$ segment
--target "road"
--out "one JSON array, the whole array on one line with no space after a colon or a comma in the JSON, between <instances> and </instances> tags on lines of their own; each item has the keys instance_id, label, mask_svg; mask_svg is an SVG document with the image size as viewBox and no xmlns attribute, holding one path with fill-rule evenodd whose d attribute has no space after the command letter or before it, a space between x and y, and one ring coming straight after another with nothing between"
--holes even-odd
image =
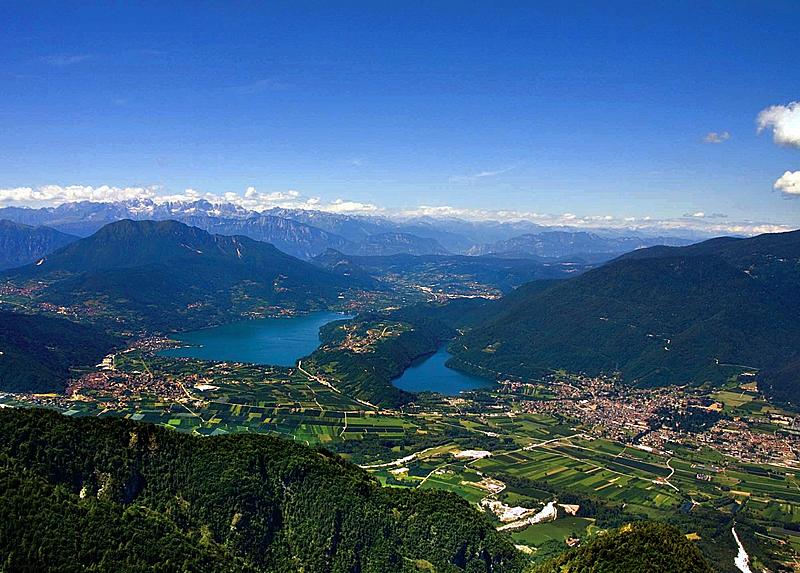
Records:
<instances>
[{"instance_id":1,"label":"road","mask_svg":"<svg viewBox=\"0 0 800 573\"><path fill-rule=\"evenodd\" d=\"M302 360L298 360L297 369L311 380L313 380L329 388L335 392L344 395L341 391L326 380L309 372L302 367ZM351 396L347 396L351 399L363 405L375 410L379 409L378 406L366 401Z\"/></svg>"}]
</instances>

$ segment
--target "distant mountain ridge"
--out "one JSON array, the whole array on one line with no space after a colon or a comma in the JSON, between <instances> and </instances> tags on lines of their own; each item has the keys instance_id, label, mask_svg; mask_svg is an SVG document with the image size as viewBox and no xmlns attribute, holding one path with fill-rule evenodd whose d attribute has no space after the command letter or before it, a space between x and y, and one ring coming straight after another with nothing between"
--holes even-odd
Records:
<instances>
[{"instance_id":1,"label":"distant mountain ridge","mask_svg":"<svg viewBox=\"0 0 800 573\"><path fill-rule=\"evenodd\" d=\"M336 302L344 292L359 287L358 283L295 258L268 244L240 236L212 235L203 230L174 221L139 221L123 220L105 226L92 236L72 243L48 256L36 264L6 272L6 278L16 282L35 280L48 284L39 296L41 300L64 306L82 305L90 311L132 324L169 329L193 325L201 326L242 316L249 313L263 314L282 309L306 310L326 307Z\"/></svg>"},{"instance_id":2,"label":"distant mountain ridge","mask_svg":"<svg viewBox=\"0 0 800 573\"><path fill-rule=\"evenodd\" d=\"M229 235L243 235L255 240L271 243L281 250L296 257L309 259L331 248L350 253L393 254L397 252L409 252L413 254L436 254L448 251L432 239L401 232L401 227L382 219L366 220L311 211L290 210L252 211L233 204L213 204L205 200L157 203L151 200L112 203L78 202L37 209L10 207L0 209L0 217L28 225L45 225L61 231L83 237L91 235L105 225L119 220L174 220L214 233ZM344 231L347 237L305 222L319 219L325 227Z\"/></svg>"},{"instance_id":3,"label":"distant mountain ridge","mask_svg":"<svg viewBox=\"0 0 800 573\"><path fill-rule=\"evenodd\" d=\"M13 207L0 208L0 217L24 224L36 226L43 225L77 236L88 236L106 224L123 219L142 220L175 220L218 234L237 234L273 244L282 251L307 260L332 248L347 254L364 255L385 255L403 253L419 255L438 254L496 254L500 256L559 258L579 254L578 245L586 254L599 253L606 259L631 249L658 243L686 244L670 236L661 237L632 231L608 229L591 233L565 227L544 227L529 221L470 221L454 218L415 217L399 220L380 215L356 215L305 209L274 208L262 211L251 210L233 203L213 203L203 199L188 201L158 201L143 199L111 203L83 202L65 203L56 207L33 208ZM534 245L530 236L559 232L585 238L580 244L566 249L566 241L534 239Z\"/></svg>"},{"instance_id":4,"label":"distant mountain ridge","mask_svg":"<svg viewBox=\"0 0 800 573\"><path fill-rule=\"evenodd\" d=\"M800 230L745 239L721 238L685 247L656 247L634 251L578 277L543 287L534 282L520 288L495 305L492 315L463 337L453 348L459 362L494 371L533 377L560 368L591 373L621 371L628 382L646 385L721 382L739 365L759 369L775 369L800 357Z\"/></svg>"},{"instance_id":5,"label":"distant mountain ridge","mask_svg":"<svg viewBox=\"0 0 800 573\"><path fill-rule=\"evenodd\" d=\"M382 256L404 254L417 256L424 255L442 255L451 254L436 239L419 237L408 233L396 232L388 232L371 235L362 240L355 248L349 248L344 251L348 254L367 256Z\"/></svg>"},{"instance_id":6,"label":"distant mountain ridge","mask_svg":"<svg viewBox=\"0 0 800 573\"><path fill-rule=\"evenodd\" d=\"M39 226L35 227L0 219L0 270L24 265L34 262L49 253L79 238L47 227Z\"/></svg>"},{"instance_id":7,"label":"distant mountain ridge","mask_svg":"<svg viewBox=\"0 0 800 573\"><path fill-rule=\"evenodd\" d=\"M467 252L472 255L491 255L515 258L520 257L550 258L589 257L596 261L600 258L610 259L628 252L657 245L679 246L688 245L693 241L672 237L661 236L657 237L625 236L610 237L583 231L544 231L537 233L525 234L488 245L474 247Z\"/></svg>"}]
</instances>

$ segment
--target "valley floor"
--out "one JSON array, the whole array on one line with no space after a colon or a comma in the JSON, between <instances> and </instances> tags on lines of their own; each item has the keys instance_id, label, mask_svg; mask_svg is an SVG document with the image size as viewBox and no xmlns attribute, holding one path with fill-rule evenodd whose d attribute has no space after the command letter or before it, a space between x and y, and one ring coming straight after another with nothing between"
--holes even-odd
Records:
<instances>
[{"instance_id":1,"label":"valley floor","mask_svg":"<svg viewBox=\"0 0 800 573\"><path fill-rule=\"evenodd\" d=\"M634 391L614 379L581 377L562 372L545 381L511 382L449 398L424 394L414 403L398 409L380 408L339 391L337 378L307 360L300 367L284 368L161 357L155 352L169 343L163 339L145 339L107 358L93 371L72 382L66 395L0 395L2 406L41 406L55 408L70 416L120 416L203 435L249 432L279 435L307 444L323 446L357 463L389 487L451 490L493 516L498 528L509 531L517 544L541 559L581 542L607 528L644 517L671 522L683 530L724 571L733 571L738 547L729 532L733 520L755 568L793 563L800 548L800 465L796 454L800 440L794 414L765 403L745 373L722 390L679 388Z\"/></svg>"}]
</instances>

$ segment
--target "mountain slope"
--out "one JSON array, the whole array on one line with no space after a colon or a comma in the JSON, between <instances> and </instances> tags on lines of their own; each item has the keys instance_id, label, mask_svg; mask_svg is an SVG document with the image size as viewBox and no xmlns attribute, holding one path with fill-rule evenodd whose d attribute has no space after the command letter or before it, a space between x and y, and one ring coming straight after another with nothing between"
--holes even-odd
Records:
<instances>
[{"instance_id":1,"label":"mountain slope","mask_svg":"<svg viewBox=\"0 0 800 573\"><path fill-rule=\"evenodd\" d=\"M204 229L209 232L226 235L243 235L255 240L267 242L284 252L302 259L308 259L321 253L330 248L343 249L352 248L351 243L342 237L303 223L284 218L260 214L244 218L234 218L212 217L205 215L190 216L184 215L179 218L181 222Z\"/></svg>"},{"instance_id":2,"label":"mountain slope","mask_svg":"<svg viewBox=\"0 0 800 573\"><path fill-rule=\"evenodd\" d=\"M583 231L546 231L537 233L526 234L471 249L468 254L481 255L491 254L499 256L524 258L531 257L559 259L573 257L588 257L596 261L609 259L634 250L657 245L669 245L678 246L688 244L690 241L669 237L645 237L633 236L611 237Z\"/></svg>"},{"instance_id":3,"label":"mountain slope","mask_svg":"<svg viewBox=\"0 0 800 573\"><path fill-rule=\"evenodd\" d=\"M0 312L0 391L45 393L62 391L74 367L94 367L113 347L116 340L97 328L78 324L62 319L36 315L26 315L8 312Z\"/></svg>"},{"instance_id":4,"label":"mountain slope","mask_svg":"<svg viewBox=\"0 0 800 573\"><path fill-rule=\"evenodd\" d=\"M539 256L554 258L583 256L586 262L599 262L633 249L658 244L680 245L688 242L674 236L661 236L661 230L625 231L617 229L600 229L590 232L568 227L548 228L529 222L468 221L455 218L422 217L400 220L374 215L353 215L304 209L274 208L259 212L232 202L213 202L203 199L170 200L142 198L133 200L107 203L85 201L65 203L55 207L32 208L18 207L0 208L0 218L35 226L47 226L63 232L84 237L92 234L108 223L126 219L139 220L174 220L218 234L241 235L273 244L282 251L306 260L331 248L352 254L384 254L403 253L416 254L451 253L476 255L487 254L527 258ZM701 234L686 231L677 234L696 237ZM409 237L405 242L397 239L403 235Z\"/></svg>"},{"instance_id":5,"label":"mountain slope","mask_svg":"<svg viewBox=\"0 0 800 573\"><path fill-rule=\"evenodd\" d=\"M522 287L495 306L495 315L464 336L454 348L460 361L507 374L533 376L558 368L594 373L619 370L628 381L643 384L718 382L730 375L730 364L767 369L785 363L800 353L800 237L800 231L741 239L717 239L686 247L674 248L658 247L636 251L573 279L543 288L534 283Z\"/></svg>"},{"instance_id":6,"label":"mountain slope","mask_svg":"<svg viewBox=\"0 0 800 573\"><path fill-rule=\"evenodd\" d=\"M439 290L447 290L448 285L482 285L507 292L529 281L554 278L566 278L586 271L587 265L555 261L541 261L530 259L508 259L486 256L446 255L426 255L418 256L403 254L384 256L368 256L346 255L334 250L330 250L312 259L315 264L339 273L347 273L351 276L370 276L388 282L422 285Z\"/></svg>"},{"instance_id":7,"label":"mountain slope","mask_svg":"<svg viewBox=\"0 0 800 573\"><path fill-rule=\"evenodd\" d=\"M0 497L0 548L4 570L66 571L174 570L287 572L293 571L378 573L416 570L415 563L424 563L439 572L481 571L487 573L520 572L522 564L508 537L501 534L467 502L450 493L383 488L364 471L334 455L282 439L252 435L201 438L121 419L74 419L41 410L0 410L0 457L6 461L0 469L0 482L10 494Z\"/></svg>"},{"instance_id":8,"label":"mountain slope","mask_svg":"<svg viewBox=\"0 0 800 573\"><path fill-rule=\"evenodd\" d=\"M366 256L383 256L399 254L422 255L439 255L448 254L447 250L438 243L435 239L419 237L408 233L396 232L389 232L370 235L354 246L343 249L346 254Z\"/></svg>"},{"instance_id":9,"label":"mountain slope","mask_svg":"<svg viewBox=\"0 0 800 573\"><path fill-rule=\"evenodd\" d=\"M13 268L31 263L61 247L74 241L78 238L46 227L35 227L21 224L6 220L0 220L0 269Z\"/></svg>"},{"instance_id":10,"label":"mountain slope","mask_svg":"<svg viewBox=\"0 0 800 573\"><path fill-rule=\"evenodd\" d=\"M299 260L278 250L274 246L244 237L212 235L202 230L172 221L136 221L124 220L106 226L92 236L68 245L36 264L8 272L6 276L15 282L42 281L49 285L39 293L40 300L106 316L134 325L165 329L208 324L253 313L264 314L278 305L282 308L310 309L323 307L336 301L341 293L358 285L340 276Z\"/></svg>"}]
</instances>

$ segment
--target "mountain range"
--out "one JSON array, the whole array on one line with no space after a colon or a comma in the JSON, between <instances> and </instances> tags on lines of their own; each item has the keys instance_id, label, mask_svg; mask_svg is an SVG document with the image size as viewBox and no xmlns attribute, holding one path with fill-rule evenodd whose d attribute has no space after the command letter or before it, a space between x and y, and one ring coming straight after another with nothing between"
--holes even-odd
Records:
<instances>
[{"instance_id":1,"label":"mountain range","mask_svg":"<svg viewBox=\"0 0 800 573\"><path fill-rule=\"evenodd\" d=\"M46 226L65 233L85 237L109 223L121 220L174 220L218 234L244 236L273 244L279 249L298 258L309 259L331 248L352 255L435 254L497 254L501 256L559 258L567 256L601 254L605 259L631 249L654 244L684 244L691 239L670 236L666 237L629 231L607 229L589 233L565 227L554 229L527 222L467 221L454 218L419 217L401 220L380 216L352 215L301 209L275 208L259 212L230 203L214 203L204 200L161 202L144 199L114 203L73 202L45 208L0 207L0 218L32 226ZM564 235L541 235L558 231Z\"/></svg>"},{"instance_id":2,"label":"mountain range","mask_svg":"<svg viewBox=\"0 0 800 573\"><path fill-rule=\"evenodd\" d=\"M172 329L191 326L200 326L250 315L260 315L294 309L299 310L327 307L336 302L344 291L362 286L357 282L295 258L268 244L245 237L213 235L202 230L173 221L139 221L123 220L105 226L90 237L73 242L33 264L5 272L5 278L17 283L36 281L47 285L38 294L38 301L73 308L87 318L93 316L133 326L145 326L151 329Z\"/></svg>"},{"instance_id":3,"label":"mountain range","mask_svg":"<svg viewBox=\"0 0 800 573\"><path fill-rule=\"evenodd\" d=\"M581 231L545 231L543 232L526 234L469 249L468 254L501 256L507 258L554 258L558 259L569 258L598 262L611 259L628 252L647 247L659 245L681 246L690 244L694 241L677 237L661 236L648 237L635 235L623 236L604 236L596 233Z\"/></svg>"},{"instance_id":4,"label":"mountain range","mask_svg":"<svg viewBox=\"0 0 800 573\"><path fill-rule=\"evenodd\" d=\"M742 369L781 371L781 380L795 379L779 368L800 358L800 230L744 239L720 238L685 247L655 247L638 250L567 281L528 283L493 305L491 313L451 346L460 364L469 367L522 376L536 376L559 369L592 373L620 371L628 382L645 386L723 381L733 372Z\"/></svg>"}]
</instances>

